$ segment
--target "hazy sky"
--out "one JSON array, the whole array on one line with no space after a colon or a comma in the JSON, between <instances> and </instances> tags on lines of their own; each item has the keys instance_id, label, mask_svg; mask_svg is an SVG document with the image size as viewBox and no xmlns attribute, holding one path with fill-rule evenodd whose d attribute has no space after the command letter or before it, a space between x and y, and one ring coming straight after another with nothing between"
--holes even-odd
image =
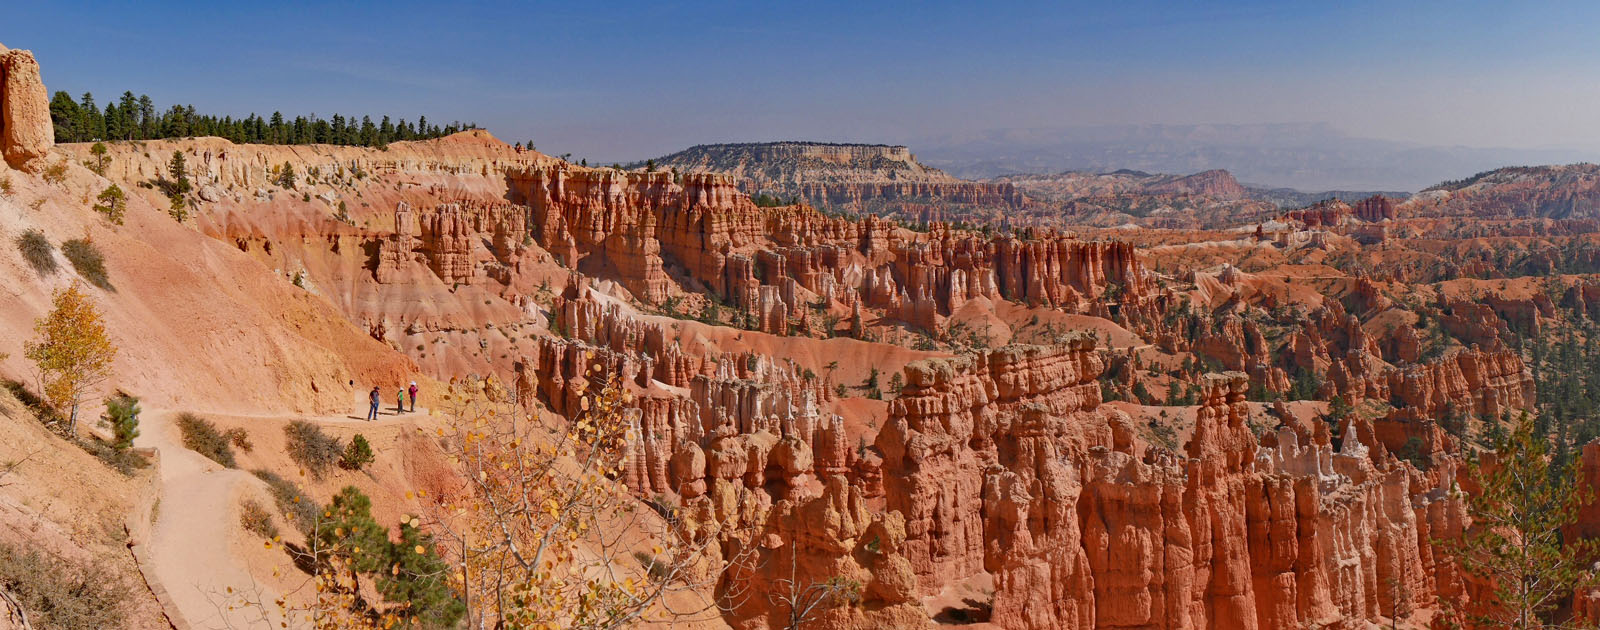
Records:
<instances>
[{"instance_id":1,"label":"hazy sky","mask_svg":"<svg viewBox=\"0 0 1600 630\"><path fill-rule=\"evenodd\" d=\"M161 107L180 101L209 113L364 114L479 122L507 142L532 139L541 151L607 161L649 157L704 142L792 139L887 141L998 128L1144 123L1329 122L1351 135L1443 145L1600 149L1600 3L1356 2L991 3L751 2L388 3L366 7L348 3L112 3L90 8L40 0L9 5L0 43L36 52L49 90L94 91L101 104L126 90L149 94Z\"/></svg>"}]
</instances>

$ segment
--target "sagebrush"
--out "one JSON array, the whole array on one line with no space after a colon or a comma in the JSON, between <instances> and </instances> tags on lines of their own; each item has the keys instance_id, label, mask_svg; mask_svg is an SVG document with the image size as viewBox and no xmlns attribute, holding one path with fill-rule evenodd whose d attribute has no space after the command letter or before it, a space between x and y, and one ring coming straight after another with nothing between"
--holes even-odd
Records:
<instances>
[{"instance_id":1,"label":"sagebrush","mask_svg":"<svg viewBox=\"0 0 1600 630\"><path fill-rule=\"evenodd\" d=\"M279 536L279 532L274 523L270 512L258 501L252 498L246 498L241 505L240 518L241 526L246 530L267 539L274 539Z\"/></svg>"},{"instance_id":2,"label":"sagebrush","mask_svg":"<svg viewBox=\"0 0 1600 630\"><path fill-rule=\"evenodd\" d=\"M16 246L26 262L41 276L53 274L58 268L54 255L54 248L42 232L36 229L30 229L23 232L16 240Z\"/></svg>"},{"instance_id":3,"label":"sagebrush","mask_svg":"<svg viewBox=\"0 0 1600 630\"><path fill-rule=\"evenodd\" d=\"M326 433L315 424L302 420L295 420L285 427L288 454L296 462L305 468L313 477L320 478L327 469L340 461L343 451L343 447L339 439Z\"/></svg>"},{"instance_id":4,"label":"sagebrush","mask_svg":"<svg viewBox=\"0 0 1600 630\"><path fill-rule=\"evenodd\" d=\"M227 435L221 431L211 422L192 413L182 413L177 421L185 446L216 462L229 468L237 467L236 459Z\"/></svg>"},{"instance_id":5,"label":"sagebrush","mask_svg":"<svg viewBox=\"0 0 1600 630\"><path fill-rule=\"evenodd\" d=\"M85 238L66 241L62 246L62 253L71 263L80 276L102 289L110 290L114 288L109 279L103 256L91 241Z\"/></svg>"},{"instance_id":6,"label":"sagebrush","mask_svg":"<svg viewBox=\"0 0 1600 630\"><path fill-rule=\"evenodd\" d=\"M123 627L129 587L124 580L99 565L75 563L35 548L26 549L0 544L0 585L16 597L19 603L29 614L32 627L43 629L74 630L95 630Z\"/></svg>"},{"instance_id":7,"label":"sagebrush","mask_svg":"<svg viewBox=\"0 0 1600 630\"><path fill-rule=\"evenodd\" d=\"M314 499L303 491L297 484L270 471L258 469L251 472L267 484L275 503L279 510L292 525L302 533L309 533L314 527L319 516L320 508Z\"/></svg>"}]
</instances>

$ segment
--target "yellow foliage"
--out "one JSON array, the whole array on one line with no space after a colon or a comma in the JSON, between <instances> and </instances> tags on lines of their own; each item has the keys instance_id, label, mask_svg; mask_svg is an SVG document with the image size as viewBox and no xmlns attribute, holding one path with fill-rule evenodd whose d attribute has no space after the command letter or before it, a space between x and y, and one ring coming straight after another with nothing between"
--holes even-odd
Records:
<instances>
[{"instance_id":1,"label":"yellow foliage","mask_svg":"<svg viewBox=\"0 0 1600 630\"><path fill-rule=\"evenodd\" d=\"M100 315L86 294L75 284L54 294L52 311L35 322L36 339L25 344L25 356L37 364L43 384L43 395L48 404L59 411L70 410L75 424L77 407L90 389L110 376L117 350L110 340Z\"/></svg>"}]
</instances>

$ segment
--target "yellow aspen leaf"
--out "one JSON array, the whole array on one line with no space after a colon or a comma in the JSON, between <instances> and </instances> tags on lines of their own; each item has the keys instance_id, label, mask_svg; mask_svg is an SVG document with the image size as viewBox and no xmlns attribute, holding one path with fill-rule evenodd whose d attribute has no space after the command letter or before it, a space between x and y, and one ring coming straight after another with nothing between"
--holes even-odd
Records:
<instances>
[{"instance_id":1,"label":"yellow aspen leaf","mask_svg":"<svg viewBox=\"0 0 1600 630\"><path fill-rule=\"evenodd\" d=\"M426 552L425 548L421 545L417 545L414 549L415 553L419 555L424 555Z\"/></svg>"}]
</instances>

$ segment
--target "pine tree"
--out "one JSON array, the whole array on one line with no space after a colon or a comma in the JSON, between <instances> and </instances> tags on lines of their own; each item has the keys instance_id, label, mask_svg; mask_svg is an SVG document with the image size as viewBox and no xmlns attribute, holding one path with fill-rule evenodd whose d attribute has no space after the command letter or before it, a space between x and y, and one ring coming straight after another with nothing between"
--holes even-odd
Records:
<instances>
[{"instance_id":1,"label":"pine tree","mask_svg":"<svg viewBox=\"0 0 1600 630\"><path fill-rule=\"evenodd\" d=\"M380 572L377 582L378 591L388 601L404 604L402 616L424 627L437 628L453 628L465 612L465 607L449 586L449 567L434 551L434 542L431 536L421 531L417 519L401 522L399 529L400 541L391 546L389 571Z\"/></svg>"},{"instance_id":2,"label":"pine tree","mask_svg":"<svg viewBox=\"0 0 1600 630\"><path fill-rule=\"evenodd\" d=\"M137 398L121 393L105 400L106 411L102 418L103 423L111 428L113 435L113 447L119 450L127 450L133 446L134 439L140 435L138 428L139 422L138 416L141 412Z\"/></svg>"},{"instance_id":3,"label":"pine tree","mask_svg":"<svg viewBox=\"0 0 1600 630\"><path fill-rule=\"evenodd\" d=\"M82 141L104 138L105 123L98 109L91 93L85 92L81 98L80 108Z\"/></svg>"},{"instance_id":4,"label":"pine tree","mask_svg":"<svg viewBox=\"0 0 1600 630\"><path fill-rule=\"evenodd\" d=\"M1576 520L1580 508L1594 499L1594 490L1585 483L1570 483L1579 478L1576 460L1567 463L1552 480L1546 440L1535 431L1535 423L1525 411L1509 433L1495 436L1492 462L1469 460L1463 478L1479 480L1481 491L1467 497L1468 512L1475 526L1458 539L1434 541L1469 574L1494 585L1492 601L1476 602L1464 610L1446 601L1446 610L1456 622L1464 621L1473 626L1528 630L1549 628L1556 608L1577 590L1597 585L1597 576L1588 569L1586 558L1592 558L1600 548L1593 540L1564 541L1562 530Z\"/></svg>"},{"instance_id":5,"label":"pine tree","mask_svg":"<svg viewBox=\"0 0 1600 630\"><path fill-rule=\"evenodd\" d=\"M327 550L317 559L321 564L329 561L325 554L338 553L347 557L351 569L357 572L369 573L386 568L389 542L386 529L375 522L370 513L371 500L354 486L347 486L334 496L324 514L324 518L318 522L312 535L319 550Z\"/></svg>"},{"instance_id":6,"label":"pine tree","mask_svg":"<svg viewBox=\"0 0 1600 630\"><path fill-rule=\"evenodd\" d=\"M282 188L294 190L296 186L296 176L292 164L286 161L282 166L276 181Z\"/></svg>"},{"instance_id":7,"label":"pine tree","mask_svg":"<svg viewBox=\"0 0 1600 630\"><path fill-rule=\"evenodd\" d=\"M358 471L375 460L374 454L367 439L362 434L356 434L347 445L339 465L345 469Z\"/></svg>"},{"instance_id":8,"label":"pine tree","mask_svg":"<svg viewBox=\"0 0 1600 630\"><path fill-rule=\"evenodd\" d=\"M268 143L273 144L283 144L285 139L284 120L282 113L275 111L270 118Z\"/></svg>"},{"instance_id":9,"label":"pine tree","mask_svg":"<svg viewBox=\"0 0 1600 630\"><path fill-rule=\"evenodd\" d=\"M79 106L66 91L57 91L52 98L49 108L54 128L56 142L79 142L85 139L82 135L82 114Z\"/></svg>"},{"instance_id":10,"label":"pine tree","mask_svg":"<svg viewBox=\"0 0 1600 630\"><path fill-rule=\"evenodd\" d=\"M140 106L138 100L131 91L125 91L121 97L118 106L118 111L121 118L120 129L122 134L116 139L129 140L133 139L139 134Z\"/></svg>"},{"instance_id":11,"label":"pine tree","mask_svg":"<svg viewBox=\"0 0 1600 630\"><path fill-rule=\"evenodd\" d=\"M174 196L188 193L191 189L191 183L187 176L186 159L181 150L175 150L168 164L168 172L175 185Z\"/></svg>"},{"instance_id":12,"label":"pine tree","mask_svg":"<svg viewBox=\"0 0 1600 630\"><path fill-rule=\"evenodd\" d=\"M96 142L90 149L93 159L90 167L98 175L104 176L107 165L109 160L108 155L108 149L104 143L100 142Z\"/></svg>"},{"instance_id":13,"label":"pine tree","mask_svg":"<svg viewBox=\"0 0 1600 630\"><path fill-rule=\"evenodd\" d=\"M152 99L147 95L141 95L138 101L139 105L140 139L151 139L155 137L156 126L155 111Z\"/></svg>"},{"instance_id":14,"label":"pine tree","mask_svg":"<svg viewBox=\"0 0 1600 630\"><path fill-rule=\"evenodd\" d=\"M98 195L95 209L105 215L113 224L123 225L126 208L126 195L117 184L111 184Z\"/></svg>"}]
</instances>

